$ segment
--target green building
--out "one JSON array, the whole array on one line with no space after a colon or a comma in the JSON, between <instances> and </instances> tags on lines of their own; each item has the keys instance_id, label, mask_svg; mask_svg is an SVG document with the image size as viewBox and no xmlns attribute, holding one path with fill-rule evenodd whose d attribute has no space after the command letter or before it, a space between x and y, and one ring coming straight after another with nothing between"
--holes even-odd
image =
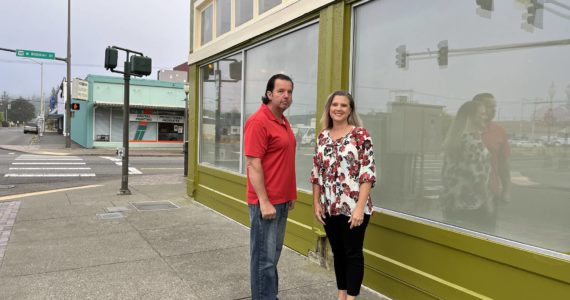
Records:
<instances>
[{"instance_id":1,"label":"green building","mask_svg":"<svg viewBox=\"0 0 570 300\"><path fill-rule=\"evenodd\" d=\"M317 132L321 129L315 120L319 120L328 95L337 89L349 90L355 98L357 110L373 138L379 180L372 194L376 212L371 219L365 239L365 285L395 299L568 299L570 295L570 210L569 191L568 148L547 143L570 124L544 118L544 112L566 101L565 87L568 83L569 49L568 20L560 15L569 14L565 7L550 3L534 11L534 1L308 0L192 1L192 50L189 56L189 157L188 194L198 201L248 226L242 133L245 120L259 108L267 79L276 72L292 76L295 86L292 105L285 113L295 130L310 128ZM460 106L482 92L493 94L497 104L494 122L507 129L508 141L502 140L502 160L510 166L510 183L504 182L504 198L495 200L493 225L481 218L464 222L449 222L444 214L446 204L440 196L445 184L442 179L444 138ZM288 220L286 245L304 255L327 256L325 231L313 216L311 188L309 181L313 150L310 140L298 149L296 158L298 201ZM533 141L532 147L521 146L515 140Z\"/></svg>"}]
</instances>

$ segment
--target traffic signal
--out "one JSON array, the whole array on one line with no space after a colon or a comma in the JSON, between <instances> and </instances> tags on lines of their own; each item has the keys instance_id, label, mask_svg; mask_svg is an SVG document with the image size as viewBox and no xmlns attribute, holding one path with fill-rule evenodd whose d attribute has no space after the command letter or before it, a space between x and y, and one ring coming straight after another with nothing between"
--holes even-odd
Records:
<instances>
[{"instance_id":1,"label":"traffic signal","mask_svg":"<svg viewBox=\"0 0 570 300\"><path fill-rule=\"evenodd\" d=\"M239 81L242 79L242 62L240 61L234 61L229 64L229 76L232 80Z\"/></svg>"},{"instance_id":2,"label":"traffic signal","mask_svg":"<svg viewBox=\"0 0 570 300\"><path fill-rule=\"evenodd\" d=\"M448 52L449 54L448 42L447 40L443 40L438 43L438 64L440 67L447 66L448 64Z\"/></svg>"},{"instance_id":3,"label":"traffic signal","mask_svg":"<svg viewBox=\"0 0 570 300\"><path fill-rule=\"evenodd\" d=\"M110 47L107 47L105 51L105 69L113 69L117 67L118 54L118 50Z\"/></svg>"},{"instance_id":4,"label":"traffic signal","mask_svg":"<svg viewBox=\"0 0 570 300\"><path fill-rule=\"evenodd\" d=\"M72 103L71 106L71 110L78 111L76 110L80 110L80 104L78 103Z\"/></svg>"},{"instance_id":5,"label":"traffic signal","mask_svg":"<svg viewBox=\"0 0 570 300\"><path fill-rule=\"evenodd\" d=\"M152 62L151 58L144 56L133 55L132 57L131 55L131 73L138 76L147 76L151 74L152 72Z\"/></svg>"},{"instance_id":6,"label":"traffic signal","mask_svg":"<svg viewBox=\"0 0 570 300\"><path fill-rule=\"evenodd\" d=\"M494 6L493 0L476 0L476 4L483 10L490 11L492 11Z\"/></svg>"},{"instance_id":7,"label":"traffic signal","mask_svg":"<svg viewBox=\"0 0 570 300\"><path fill-rule=\"evenodd\" d=\"M400 46L396 48L396 64L398 67L399 68L406 69L408 64L408 59L406 51L406 46L404 45L400 45Z\"/></svg>"},{"instance_id":8,"label":"traffic signal","mask_svg":"<svg viewBox=\"0 0 570 300\"><path fill-rule=\"evenodd\" d=\"M543 11L544 5L538 0L530 0L529 4L527 6L527 13L523 15L523 20L529 25L542 29L543 27Z\"/></svg>"}]
</instances>

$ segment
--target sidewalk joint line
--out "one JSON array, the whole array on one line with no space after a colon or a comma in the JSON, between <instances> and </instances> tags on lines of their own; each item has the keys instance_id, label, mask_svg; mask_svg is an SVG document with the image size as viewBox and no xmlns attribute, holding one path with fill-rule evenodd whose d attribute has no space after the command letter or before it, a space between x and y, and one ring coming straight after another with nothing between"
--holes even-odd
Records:
<instances>
[{"instance_id":1,"label":"sidewalk joint line","mask_svg":"<svg viewBox=\"0 0 570 300\"><path fill-rule=\"evenodd\" d=\"M54 193L70 191L84 189L99 187L104 186L102 185L86 185L88 186L83 186L68 188L58 189L45 191L19 194L1 197L0 198L0 202L27 197L42 195Z\"/></svg>"}]
</instances>

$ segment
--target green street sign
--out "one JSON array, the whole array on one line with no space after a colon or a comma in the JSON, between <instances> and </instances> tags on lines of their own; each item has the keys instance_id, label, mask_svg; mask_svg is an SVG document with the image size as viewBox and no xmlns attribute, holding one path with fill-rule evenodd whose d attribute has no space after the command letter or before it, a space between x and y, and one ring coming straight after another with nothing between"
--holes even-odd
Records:
<instances>
[{"instance_id":1,"label":"green street sign","mask_svg":"<svg viewBox=\"0 0 570 300\"><path fill-rule=\"evenodd\" d=\"M25 50L17 49L16 51L16 55L20 57L38 58L41 59L51 59L51 60L55 59L55 53L51 52L46 52L30 50Z\"/></svg>"}]
</instances>

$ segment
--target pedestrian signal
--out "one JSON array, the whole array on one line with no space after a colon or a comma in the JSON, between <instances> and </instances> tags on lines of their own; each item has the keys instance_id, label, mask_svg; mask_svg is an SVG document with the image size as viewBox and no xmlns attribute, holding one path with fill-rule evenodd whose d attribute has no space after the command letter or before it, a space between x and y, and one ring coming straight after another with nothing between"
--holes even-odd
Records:
<instances>
[{"instance_id":1,"label":"pedestrian signal","mask_svg":"<svg viewBox=\"0 0 570 300\"><path fill-rule=\"evenodd\" d=\"M79 110L80 108L80 104L78 103L72 103L71 106L71 110Z\"/></svg>"}]
</instances>

